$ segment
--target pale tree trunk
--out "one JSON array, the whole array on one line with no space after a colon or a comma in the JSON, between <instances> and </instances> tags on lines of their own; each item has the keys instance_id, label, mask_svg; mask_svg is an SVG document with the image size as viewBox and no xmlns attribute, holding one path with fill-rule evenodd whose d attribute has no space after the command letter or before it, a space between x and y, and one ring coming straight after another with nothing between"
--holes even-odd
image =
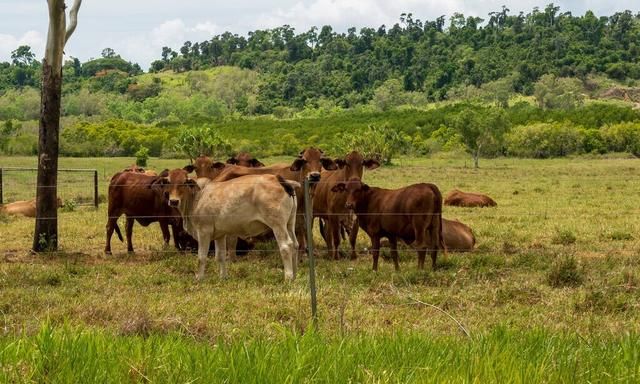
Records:
<instances>
[{"instance_id":1,"label":"pale tree trunk","mask_svg":"<svg viewBox=\"0 0 640 384\"><path fill-rule=\"evenodd\" d=\"M77 14L82 0L75 0L70 12L70 25L66 27L65 0L48 0L49 16L49 26L46 49L42 67L41 107L39 127L38 156L38 170L36 192L36 218L33 245L32 249L36 252L57 250L58 243L57 222L57 178L62 78L62 68L63 50L66 42L76 28L77 22Z\"/></svg>"},{"instance_id":2,"label":"pale tree trunk","mask_svg":"<svg viewBox=\"0 0 640 384\"><path fill-rule=\"evenodd\" d=\"M479 160L481 144L480 146L479 144L473 153L474 168L477 169L479 168Z\"/></svg>"}]
</instances>

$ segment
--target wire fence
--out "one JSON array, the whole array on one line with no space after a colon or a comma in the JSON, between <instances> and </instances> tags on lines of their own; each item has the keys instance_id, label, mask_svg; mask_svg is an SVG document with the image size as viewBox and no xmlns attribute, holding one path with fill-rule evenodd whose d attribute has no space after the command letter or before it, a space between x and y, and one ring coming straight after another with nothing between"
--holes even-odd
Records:
<instances>
[{"instance_id":1,"label":"wire fence","mask_svg":"<svg viewBox=\"0 0 640 384\"><path fill-rule=\"evenodd\" d=\"M79 206L93 206L98 207L99 203L98 186L98 171L94 169L58 169L58 176L57 195L63 202L72 201ZM2 167L0 170L0 204L10 203L16 201L29 200L36 199L36 188L45 188L45 186L37 186L37 168L9 167Z\"/></svg>"}]
</instances>

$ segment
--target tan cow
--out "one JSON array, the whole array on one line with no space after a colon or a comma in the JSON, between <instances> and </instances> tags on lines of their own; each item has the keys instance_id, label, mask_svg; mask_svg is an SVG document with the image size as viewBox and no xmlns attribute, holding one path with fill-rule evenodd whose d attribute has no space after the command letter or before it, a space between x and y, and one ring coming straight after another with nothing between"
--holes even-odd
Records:
<instances>
[{"instance_id":1,"label":"tan cow","mask_svg":"<svg viewBox=\"0 0 640 384\"><path fill-rule=\"evenodd\" d=\"M471 228L457 220L450 220L443 218L442 220L444 241L447 251L458 252L464 252L473 251L476 241L475 237Z\"/></svg>"},{"instance_id":2,"label":"tan cow","mask_svg":"<svg viewBox=\"0 0 640 384\"><path fill-rule=\"evenodd\" d=\"M496 206L497 204L493 199L488 196L484 194L478 193L465 192L455 189L445 195L444 205L452 206L469 207L481 207Z\"/></svg>"},{"instance_id":3,"label":"tan cow","mask_svg":"<svg viewBox=\"0 0 640 384\"><path fill-rule=\"evenodd\" d=\"M188 173L192 172L194 167L190 165L182 169L176 169L169 172L167 178L160 178L159 183L161 187L168 196L168 205L177 208L182 216L185 230L198 241L199 270L196 278L203 279L210 240L215 240L215 254L219 264L221 278L227 277L226 261L227 238L244 238L257 236L269 230L273 231L279 247L284 266L285 279L294 279L297 267L297 251L298 245L295 234L296 208L295 188L299 188L299 183L273 175L249 175L222 182L215 182L203 177L194 181L188 177Z\"/></svg>"},{"instance_id":4,"label":"tan cow","mask_svg":"<svg viewBox=\"0 0 640 384\"><path fill-rule=\"evenodd\" d=\"M10 215L20 215L28 217L36 217L36 199L31 199L33 200L19 201L6 204L0 207L0 212ZM64 206L62 201L58 196L57 201L57 208Z\"/></svg>"}]
</instances>

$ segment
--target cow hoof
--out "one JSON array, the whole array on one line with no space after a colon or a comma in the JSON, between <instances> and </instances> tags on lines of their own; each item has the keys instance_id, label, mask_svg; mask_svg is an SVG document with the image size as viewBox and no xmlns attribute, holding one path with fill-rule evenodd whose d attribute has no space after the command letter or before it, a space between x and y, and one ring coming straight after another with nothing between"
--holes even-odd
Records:
<instances>
[{"instance_id":1,"label":"cow hoof","mask_svg":"<svg viewBox=\"0 0 640 384\"><path fill-rule=\"evenodd\" d=\"M103 252L106 254L104 255L112 255L112 253L110 250L108 251Z\"/></svg>"}]
</instances>

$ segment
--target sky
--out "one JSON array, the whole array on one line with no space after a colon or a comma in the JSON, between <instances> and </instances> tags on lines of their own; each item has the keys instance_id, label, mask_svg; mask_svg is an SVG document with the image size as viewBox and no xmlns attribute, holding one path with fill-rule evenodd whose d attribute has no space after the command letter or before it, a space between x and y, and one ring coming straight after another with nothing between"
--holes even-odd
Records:
<instances>
[{"instance_id":1,"label":"sky","mask_svg":"<svg viewBox=\"0 0 640 384\"><path fill-rule=\"evenodd\" d=\"M65 48L66 55L76 57L83 61L100 56L102 49L108 47L113 49L124 58L139 63L146 71L151 61L159 58L163 45L178 50L186 40L201 41L226 31L243 35L250 31L275 27L288 24L301 33L313 26L331 25L337 32L344 32L350 27L378 27L383 24L390 26L397 22L401 13L413 13L414 19L433 20L442 15L449 17L455 12L460 12L467 16L477 16L487 19L488 12L499 10L505 4L514 15L521 11L528 13L536 6L542 9L552 0L480 0L476 1L458 0L224 0L84 0L79 11L78 27ZM0 0L0 61L9 61L11 52L21 45L30 45L38 59L43 56L48 24L46 0ZM639 0L565 0L553 2L564 11L570 11L575 15L583 15L586 10L592 10L597 15L608 15L627 9L637 13L640 9ZM65 0L69 8L74 0Z\"/></svg>"}]
</instances>

